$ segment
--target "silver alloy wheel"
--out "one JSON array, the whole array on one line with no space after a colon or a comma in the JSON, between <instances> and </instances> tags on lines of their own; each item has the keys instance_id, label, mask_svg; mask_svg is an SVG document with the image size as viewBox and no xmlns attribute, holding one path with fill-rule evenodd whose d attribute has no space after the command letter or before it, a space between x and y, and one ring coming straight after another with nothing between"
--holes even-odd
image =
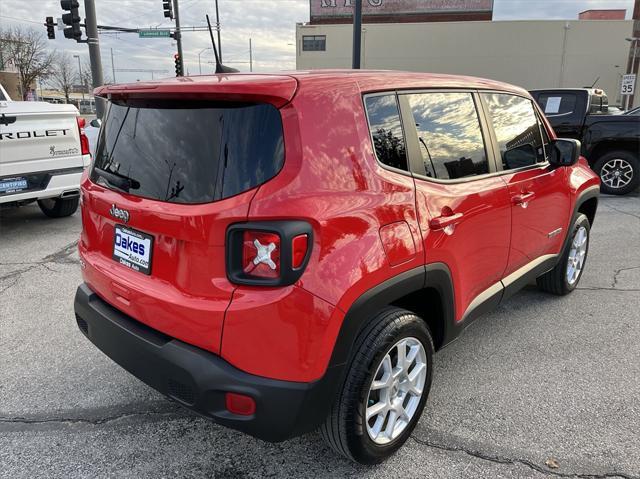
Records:
<instances>
[{"instance_id":1,"label":"silver alloy wheel","mask_svg":"<svg viewBox=\"0 0 640 479\"><path fill-rule=\"evenodd\" d=\"M602 182L609 187L613 189L624 188L632 181L634 172L631 164L627 160L620 158L614 158L607 161L601 168L600 177Z\"/></svg>"},{"instance_id":2,"label":"silver alloy wheel","mask_svg":"<svg viewBox=\"0 0 640 479\"><path fill-rule=\"evenodd\" d=\"M365 405L366 411L366 423L368 435L373 442L381 445L386 444L397 438L403 432L414 416L422 397L427 375L427 362L425 348L419 340L413 337L408 337L399 341L386 353L378 367L376 373L370 386Z\"/></svg>"},{"instance_id":3,"label":"silver alloy wheel","mask_svg":"<svg viewBox=\"0 0 640 479\"><path fill-rule=\"evenodd\" d=\"M574 235L572 241L567 264L566 276L568 284L572 286L578 279L583 268L588 246L588 236L586 228L584 226L580 226Z\"/></svg>"}]
</instances>

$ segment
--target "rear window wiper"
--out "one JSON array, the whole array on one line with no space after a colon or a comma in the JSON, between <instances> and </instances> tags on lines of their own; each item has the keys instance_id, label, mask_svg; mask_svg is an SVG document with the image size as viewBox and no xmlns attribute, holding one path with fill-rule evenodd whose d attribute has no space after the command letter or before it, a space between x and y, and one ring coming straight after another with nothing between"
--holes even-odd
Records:
<instances>
[{"instance_id":1,"label":"rear window wiper","mask_svg":"<svg viewBox=\"0 0 640 479\"><path fill-rule=\"evenodd\" d=\"M132 189L135 190L140 188L140 182L134 179L118 173L112 172L96 167L94 167L94 171L100 175L103 178L110 184L115 187L126 192Z\"/></svg>"}]
</instances>

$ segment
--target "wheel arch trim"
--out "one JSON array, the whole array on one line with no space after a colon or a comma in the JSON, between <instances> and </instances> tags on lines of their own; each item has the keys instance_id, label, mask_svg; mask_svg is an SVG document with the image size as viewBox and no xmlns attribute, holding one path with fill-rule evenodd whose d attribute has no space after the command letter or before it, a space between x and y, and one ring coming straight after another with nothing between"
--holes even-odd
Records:
<instances>
[{"instance_id":1,"label":"wheel arch trim","mask_svg":"<svg viewBox=\"0 0 640 479\"><path fill-rule=\"evenodd\" d=\"M368 319L372 317L381 309L388 306L412 293L431 288L436 290L440 296L442 317L445 338L446 340L448 330L454 321L454 290L449 268L443 263L432 263L411 269L390 278L365 292L355 300L346 313L339 331L328 367L342 366L349 362L358 334L366 323Z\"/></svg>"}]
</instances>

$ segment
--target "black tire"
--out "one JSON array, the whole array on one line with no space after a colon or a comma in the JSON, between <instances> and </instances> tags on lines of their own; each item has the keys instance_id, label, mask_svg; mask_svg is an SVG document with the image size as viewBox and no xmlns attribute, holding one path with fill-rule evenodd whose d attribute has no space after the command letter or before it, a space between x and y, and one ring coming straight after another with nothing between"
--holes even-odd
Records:
<instances>
[{"instance_id":1,"label":"black tire","mask_svg":"<svg viewBox=\"0 0 640 479\"><path fill-rule=\"evenodd\" d=\"M597 159L594 169L600 178L601 182L601 192L614 195L624 195L636 189L640 184L640 160L637 154L624 150L618 150L606 154ZM613 179L602 171L606 164L609 171L613 168L613 173L618 170L618 174L625 173L628 175L630 170L632 176L629 182L623 186L616 187L617 179ZM615 168L616 164L616 160L618 160L617 164L620 168Z\"/></svg>"},{"instance_id":2,"label":"black tire","mask_svg":"<svg viewBox=\"0 0 640 479\"><path fill-rule=\"evenodd\" d=\"M399 449L410 436L422 413L429 393L432 377L434 348L430 333L424 321L419 317L408 311L398 308L386 308L371 320L359 335L354 345L354 349L343 387L339 392L320 431L324 439L333 450L351 460L363 464L375 464L383 461ZM423 345L426 358L426 376L422 394L415 412L400 434L388 444L379 445L370 438L365 421L366 402L369 398L369 389L383 359L393 346L404 338L415 338Z\"/></svg>"},{"instance_id":3,"label":"black tire","mask_svg":"<svg viewBox=\"0 0 640 479\"><path fill-rule=\"evenodd\" d=\"M583 214L579 214L572 226L569 232L569 240L566 245L558 263L553 269L537 278L537 285L542 290L557 295L564 295L568 294L574 290L578 284L582 275L587 260L590 235L590 226L588 218ZM581 227L584 227L586 231L586 250L582 267L577 277L573 283L569 282L567 276L567 270L573 242L576 234Z\"/></svg>"},{"instance_id":4,"label":"black tire","mask_svg":"<svg viewBox=\"0 0 640 479\"><path fill-rule=\"evenodd\" d=\"M54 198L38 200L38 204L42 212L47 216L53 218L58 218L71 216L77 211L79 203L79 197L75 197L71 198Z\"/></svg>"}]
</instances>

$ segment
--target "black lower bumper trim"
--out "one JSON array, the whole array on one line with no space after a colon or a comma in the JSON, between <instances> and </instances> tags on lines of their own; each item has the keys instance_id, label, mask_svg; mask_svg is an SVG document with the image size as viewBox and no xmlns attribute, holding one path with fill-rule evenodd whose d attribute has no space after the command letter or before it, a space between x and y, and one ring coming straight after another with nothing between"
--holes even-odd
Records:
<instances>
[{"instance_id":1,"label":"black lower bumper trim","mask_svg":"<svg viewBox=\"0 0 640 479\"><path fill-rule=\"evenodd\" d=\"M311 383L301 383L275 380L251 375L237 369L218 356L165 335L129 317L102 300L85 283L78 288L75 299L75 313L79 328L99 349L121 366L147 384L195 412L213 419L219 424L239 430L267 441L278 442L315 429L322 421L326 415L342 378L343 367L330 368L321 380ZM256 400L256 413L250 416L240 416L228 412L225 407L224 392L235 392L249 395Z\"/></svg>"}]
</instances>

